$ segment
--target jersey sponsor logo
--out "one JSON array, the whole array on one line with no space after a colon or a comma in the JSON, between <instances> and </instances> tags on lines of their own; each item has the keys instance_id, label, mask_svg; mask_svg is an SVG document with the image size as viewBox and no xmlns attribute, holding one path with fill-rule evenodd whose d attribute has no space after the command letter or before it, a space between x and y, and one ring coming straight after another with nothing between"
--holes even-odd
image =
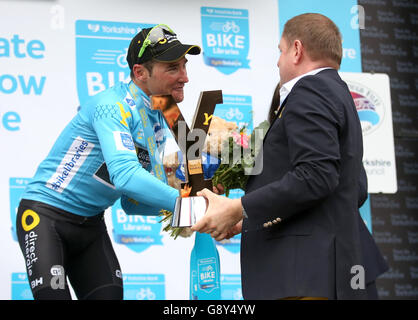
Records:
<instances>
[{"instance_id":1,"label":"jersey sponsor logo","mask_svg":"<svg viewBox=\"0 0 418 320\"><path fill-rule=\"evenodd\" d=\"M125 97L125 102L132 108L130 109L134 109L136 106L135 102L134 100L127 97Z\"/></svg>"},{"instance_id":2,"label":"jersey sponsor logo","mask_svg":"<svg viewBox=\"0 0 418 320\"><path fill-rule=\"evenodd\" d=\"M43 285L43 277L41 277L36 279L32 281L31 282L31 288L33 289L40 285Z\"/></svg>"},{"instance_id":3,"label":"jersey sponsor logo","mask_svg":"<svg viewBox=\"0 0 418 320\"><path fill-rule=\"evenodd\" d=\"M149 151L142 147L137 147L137 156L140 163L143 168L148 169L151 164L151 160L148 152Z\"/></svg>"},{"instance_id":4,"label":"jersey sponsor logo","mask_svg":"<svg viewBox=\"0 0 418 320\"><path fill-rule=\"evenodd\" d=\"M129 134L127 134L121 133L121 137L123 146L130 150L134 150L135 148L132 138Z\"/></svg>"},{"instance_id":5,"label":"jersey sponsor logo","mask_svg":"<svg viewBox=\"0 0 418 320\"><path fill-rule=\"evenodd\" d=\"M24 239L24 248L22 248L23 252L25 256L25 260L28 276L31 277L33 273L32 266L37 262L38 258L36 249L37 245L38 234L35 233L35 231L30 231L25 234Z\"/></svg>"},{"instance_id":6,"label":"jersey sponsor logo","mask_svg":"<svg viewBox=\"0 0 418 320\"><path fill-rule=\"evenodd\" d=\"M114 131L113 133L116 149L122 151L130 151L136 153L135 148L135 146L132 137L129 133L125 132Z\"/></svg>"},{"instance_id":7,"label":"jersey sponsor logo","mask_svg":"<svg viewBox=\"0 0 418 320\"><path fill-rule=\"evenodd\" d=\"M56 171L51 178L47 181L46 186L51 189L60 193L62 193L69 184L80 168L91 152L95 145L92 143L87 141L80 137L77 137L73 142L59 165Z\"/></svg>"},{"instance_id":8,"label":"jersey sponsor logo","mask_svg":"<svg viewBox=\"0 0 418 320\"><path fill-rule=\"evenodd\" d=\"M131 117L131 113L128 111L129 112L125 112L125 111L122 104L118 102L116 103L119 107L122 118L121 123L128 128L130 127L126 121L127 118Z\"/></svg>"},{"instance_id":9,"label":"jersey sponsor logo","mask_svg":"<svg viewBox=\"0 0 418 320\"><path fill-rule=\"evenodd\" d=\"M22 216L21 220L23 229L27 232L33 229L38 225L40 221L40 217L39 216L35 211L28 209L29 210L25 210ZM32 219L28 219L29 216ZM27 222L30 221L30 223Z\"/></svg>"}]
</instances>

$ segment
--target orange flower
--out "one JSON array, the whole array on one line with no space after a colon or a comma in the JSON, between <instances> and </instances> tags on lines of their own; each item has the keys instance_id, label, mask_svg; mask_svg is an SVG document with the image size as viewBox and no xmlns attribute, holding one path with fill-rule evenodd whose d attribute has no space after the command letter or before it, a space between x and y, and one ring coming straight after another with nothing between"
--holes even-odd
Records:
<instances>
[{"instance_id":1,"label":"orange flower","mask_svg":"<svg viewBox=\"0 0 418 320\"><path fill-rule=\"evenodd\" d=\"M181 197L188 197L190 195L192 187L189 187L187 183L181 190Z\"/></svg>"}]
</instances>

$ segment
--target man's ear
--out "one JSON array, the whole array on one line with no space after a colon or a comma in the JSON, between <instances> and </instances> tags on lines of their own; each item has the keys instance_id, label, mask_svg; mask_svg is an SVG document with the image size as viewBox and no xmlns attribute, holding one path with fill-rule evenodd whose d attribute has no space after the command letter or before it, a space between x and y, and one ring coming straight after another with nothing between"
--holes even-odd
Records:
<instances>
[{"instance_id":1,"label":"man's ear","mask_svg":"<svg viewBox=\"0 0 418 320\"><path fill-rule=\"evenodd\" d=\"M140 81L145 81L148 79L149 75L149 73L147 69L141 64L135 64L133 67L132 71L135 79L139 80Z\"/></svg>"},{"instance_id":2,"label":"man's ear","mask_svg":"<svg viewBox=\"0 0 418 320\"><path fill-rule=\"evenodd\" d=\"M293 44L294 55L293 56L294 62L295 64L299 64L302 60L302 58L305 53L305 51L302 42L299 40L295 40Z\"/></svg>"}]
</instances>

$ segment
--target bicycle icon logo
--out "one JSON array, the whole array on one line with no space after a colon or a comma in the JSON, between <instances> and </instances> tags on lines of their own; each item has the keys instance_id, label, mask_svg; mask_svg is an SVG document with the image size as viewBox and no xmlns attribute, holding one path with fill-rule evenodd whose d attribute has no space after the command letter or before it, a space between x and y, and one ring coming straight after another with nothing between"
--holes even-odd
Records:
<instances>
[{"instance_id":1,"label":"bicycle icon logo","mask_svg":"<svg viewBox=\"0 0 418 320\"><path fill-rule=\"evenodd\" d=\"M238 109L240 108L231 108L225 113L225 117L229 120L230 120L234 118L238 120L242 120L244 118L244 114Z\"/></svg>"},{"instance_id":2,"label":"bicycle icon logo","mask_svg":"<svg viewBox=\"0 0 418 320\"><path fill-rule=\"evenodd\" d=\"M224 33L228 32L232 30L232 32L237 33L240 31L240 27L236 24L235 25L235 21L226 21L223 25L222 30Z\"/></svg>"},{"instance_id":3,"label":"bicycle icon logo","mask_svg":"<svg viewBox=\"0 0 418 320\"><path fill-rule=\"evenodd\" d=\"M128 66L128 64L126 58L128 49L126 47L124 53L120 54L116 59L116 61L119 67L123 68L127 68Z\"/></svg>"},{"instance_id":4,"label":"bicycle icon logo","mask_svg":"<svg viewBox=\"0 0 418 320\"><path fill-rule=\"evenodd\" d=\"M148 287L146 288L141 288L139 292L136 295L136 299L139 300L155 300L156 298L156 294Z\"/></svg>"}]
</instances>

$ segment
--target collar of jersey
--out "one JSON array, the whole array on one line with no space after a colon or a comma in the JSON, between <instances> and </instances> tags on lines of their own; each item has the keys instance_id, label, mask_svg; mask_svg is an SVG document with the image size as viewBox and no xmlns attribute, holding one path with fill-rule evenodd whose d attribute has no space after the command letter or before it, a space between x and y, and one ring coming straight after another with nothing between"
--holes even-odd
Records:
<instances>
[{"instance_id":1,"label":"collar of jersey","mask_svg":"<svg viewBox=\"0 0 418 320\"><path fill-rule=\"evenodd\" d=\"M152 111L150 98L143 92L141 88L140 88L131 80L128 85L127 89L133 100L134 100L137 107L141 105L145 105L146 108Z\"/></svg>"}]
</instances>

